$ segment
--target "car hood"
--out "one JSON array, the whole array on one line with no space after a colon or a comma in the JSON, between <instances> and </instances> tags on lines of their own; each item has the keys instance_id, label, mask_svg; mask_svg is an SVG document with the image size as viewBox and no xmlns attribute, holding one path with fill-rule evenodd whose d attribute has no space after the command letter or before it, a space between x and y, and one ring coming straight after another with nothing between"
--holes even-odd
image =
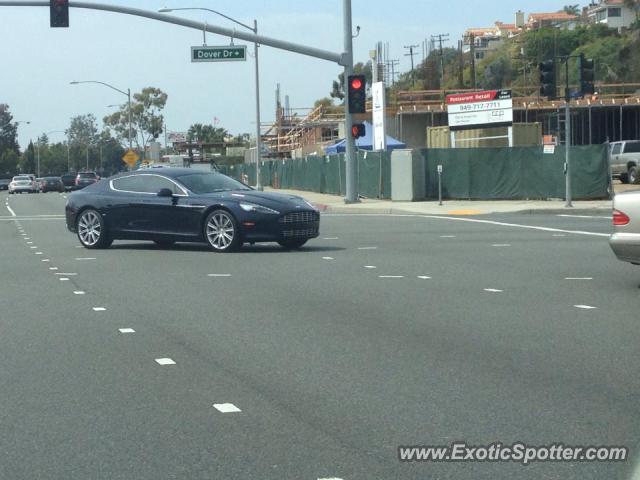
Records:
<instances>
[{"instance_id":1,"label":"car hood","mask_svg":"<svg viewBox=\"0 0 640 480\"><path fill-rule=\"evenodd\" d=\"M232 191L212 194L202 195L203 197L214 198L219 198L228 201L253 203L277 209L296 208L304 207L308 209L311 208L302 197L295 195L272 192L264 192L252 190L239 190L237 191Z\"/></svg>"}]
</instances>

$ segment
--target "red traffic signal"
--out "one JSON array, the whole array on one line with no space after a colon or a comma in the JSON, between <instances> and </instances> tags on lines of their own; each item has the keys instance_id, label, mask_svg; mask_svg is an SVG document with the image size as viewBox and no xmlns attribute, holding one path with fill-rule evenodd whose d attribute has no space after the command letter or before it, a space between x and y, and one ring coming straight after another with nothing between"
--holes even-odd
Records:
<instances>
[{"instance_id":1,"label":"red traffic signal","mask_svg":"<svg viewBox=\"0 0 640 480\"><path fill-rule=\"evenodd\" d=\"M366 77L363 75L353 75L348 77L348 95L347 102L348 100L349 113L366 113Z\"/></svg>"},{"instance_id":2,"label":"red traffic signal","mask_svg":"<svg viewBox=\"0 0 640 480\"><path fill-rule=\"evenodd\" d=\"M353 124L351 128L352 137L355 139L366 136L365 135L365 126L363 123Z\"/></svg>"}]
</instances>

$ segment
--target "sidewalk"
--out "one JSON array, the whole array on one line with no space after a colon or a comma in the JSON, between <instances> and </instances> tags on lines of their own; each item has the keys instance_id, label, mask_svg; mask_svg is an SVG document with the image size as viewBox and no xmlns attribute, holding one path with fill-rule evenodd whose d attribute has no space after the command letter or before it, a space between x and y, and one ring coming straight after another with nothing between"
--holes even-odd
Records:
<instances>
[{"instance_id":1,"label":"sidewalk","mask_svg":"<svg viewBox=\"0 0 640 480\"><path fill-rule=\"evenodd\" d=\"M545 201L533 200L529 201L521 200L472 201L462 200L444 200L441 207L437 201L403 202L394 202L389 200L369 199L362 199L360 203L354 204L345 204L344 197L305 191L272 189L268 187L264 190L302 196L313 204L323 212L332 213L392 214L443 215L482 215L494 213L532 213L585 214L607 214L611 212L612 204L611 200L582 201L573 201L573 208L564 208L564 200L553 200Z\"/></svg>"}]
</instances>

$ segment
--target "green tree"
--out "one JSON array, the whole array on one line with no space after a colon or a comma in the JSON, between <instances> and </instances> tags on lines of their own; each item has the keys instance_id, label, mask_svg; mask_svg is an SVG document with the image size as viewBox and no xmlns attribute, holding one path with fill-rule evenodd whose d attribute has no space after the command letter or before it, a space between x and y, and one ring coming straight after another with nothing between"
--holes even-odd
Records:
<instances>
[{"instance_id":1,"label":"green tree","mask_svg":"<svg viewBox=\"0 0 640 480\"><path fill-rule=\"evenodd\" d=\"M18 154L14 150L10 149L5 149L0 155L0 175L12 175L17 172L18 163L20 158Z\"/></svg>"},{"instance_id":2,"label":"green tree","mask_svg":"<svg viewBox=\"0 0 640 480\"><path fill-rule=\"evenodd\" d=\"M18 168L21 173L29 173L33 174L36 170L36 156L34 143L30 141L28 146L21 156L19 161Z\"/></svg>"},{"instance_id":3,"label":"green tree","mask_svg":"<svg viewBox=\"0 0 640 480\"><path fill-rule=\"evenodd\" d=\"M206 125L198 123L191 126L187 132L187 137L189 142L206 143L224 143L225 140L229 135L226 129L210 125Z\"/></svg>"},{"instance_id":4,"label":"green tree","mask_svg":"<svg viewBox=\"0 0 640 480\"><path fill-rule=\"evenodd\" d=\"M164 124L164 119L161 112L166 106L168 95L158 88L148 87L133 95L131 106L131 129L132 143L140 150L144 152L150 141L156 138L163 132ZM110 115L104 117L103 121L109 130L113 132L116 139L127 149L129 145L129 109L128 104L123 104L119 110Z\"/></svg>"},{"instance_id":5,"label":"green tree","mask_svg":"<svg viewBox=\"0 0 640 480\"><path fill-rule=\"evenodd\" d=\"M16 153L19 153L19 147L17 141L17 124L13 122L13 117L7 104L0 104L0 154L7 150L10 150Z\"/></svg>"},{"instance_id":6,"label":"green tree","mask_svg":"<svg viewBox=\"0 0 640 480\"><path fill-rule=\"evenodd\" d=\"M562 12L566 13L570 15L579 16L580 14L580 5L578 4L574 4L570 5L565 5L562 11Z\"/></svg>"}]
</instances>

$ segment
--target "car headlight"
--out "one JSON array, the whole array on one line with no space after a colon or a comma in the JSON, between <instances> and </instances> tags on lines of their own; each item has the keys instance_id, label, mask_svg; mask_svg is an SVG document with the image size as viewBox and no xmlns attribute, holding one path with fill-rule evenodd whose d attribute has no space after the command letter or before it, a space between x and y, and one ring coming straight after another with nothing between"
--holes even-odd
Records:
<instances>
[{"instance_id":1,"label":"car headlight","mask_svg":"<svg viewBox=\"0 0 640 480\"><path fill-rule=\"evenodd\" d=\"M305 199L302 200L308 205L308 206L312 208L312 209L317 211L318 210L315 205L312 204L312 203Z\"/></svg>"},{"instance_id":2,"label":"car headlight","mask_svg":"<svg viewBox=\"0 0 640 480\"><path fill-rule=\"evenodd\" d=\"M250 203L245 202L241 202L239 205L243 210L247 212L251 212L269 214L279 214L280 212L270 208L261 205Z\"/></svg>"}]
</instances>

